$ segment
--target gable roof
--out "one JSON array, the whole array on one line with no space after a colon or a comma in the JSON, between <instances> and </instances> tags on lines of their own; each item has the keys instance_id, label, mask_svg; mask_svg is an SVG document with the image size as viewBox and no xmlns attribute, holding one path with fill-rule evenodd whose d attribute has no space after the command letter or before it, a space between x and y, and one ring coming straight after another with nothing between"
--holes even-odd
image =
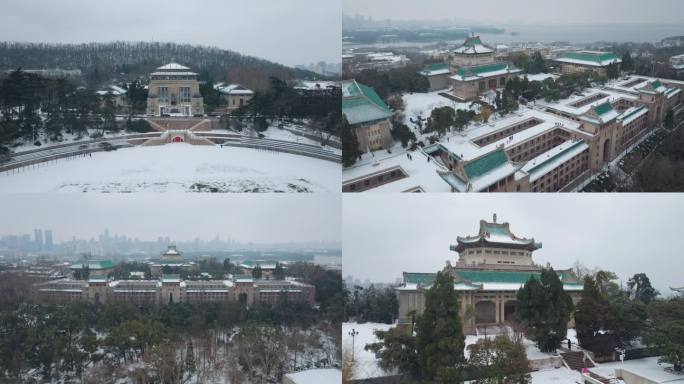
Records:
<instances>
[{"instance_id":1,"label":"gable roof","mask_svg":"<svg viewBox=\"0 0 684 384\"><path fill-rule=\"evenodd\" d=\"M484 174L508 162L508 158L502 148L497 150L489 153L482 157L470 162L464 166L464 169L468 178L475 178Z\"/></svg>"},{"instance_id":2,"label":"gable roof","mask_svg":"<svg viewBox=\"0 0 684 384\"><path fill-rule=\"evenodd\" d=\"M342 110L350 125L358 124L386 119L392 116L392 112L372 88L359 83L354 80L343 82L342 87L343 98L342 101Z\"/></svg>"},{"instance_id":3,"label":"gable roof","mask_svg":"<svg viewBox=\"0 0 684 384\"><path fill-rule=\"evenodd\" d=\"M560 55L555 61L573 64L588 65L588 66L603 67L615 63L621 63L622 61L619 57L612 52L592 51L578 51L574 52L566 52Z\"/></svg>"}]
</instances>

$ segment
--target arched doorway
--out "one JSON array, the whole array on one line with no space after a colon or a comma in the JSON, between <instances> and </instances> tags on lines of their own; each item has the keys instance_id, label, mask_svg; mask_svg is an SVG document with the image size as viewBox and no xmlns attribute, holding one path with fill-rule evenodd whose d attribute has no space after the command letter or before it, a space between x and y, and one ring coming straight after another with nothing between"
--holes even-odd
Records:
<instances>
[{"instance_id":1,"label":"arched doorway","mask_svg":"<svg viewBox=\"0 0 684 384\"><path fill-rule=\"evenodd\" d=\"M480 301L475 304L475 322L477 325L482 324L492 324L496 323L496 307L494 302L490 301Z\"/></svg>"},{"instance_id":2,"label":"arched doorway","mask_svg":"<svg viewBox=\"0 0 684 384\"><path fill-rule=\"evenodd\" d=\"M610 139L606 139L604 142L603 147L603 161L604 163L610 161Z\"/></svg>"},{"instance_id":3,"label":"arched doorway","mask_svg":"<svg viewBox=\"0 0 684 384\"><path fill-rule=\"evenodd\" d=\"M179 136L175 136L174 138L173 136L172 142L176 143L180 143L184 142L184 141L183 137Z\"/></svg>"},{"instance_id":4,"label":"arched doorway","mask_svg":"<svg viewBox=\"0 0 684 384\"><path fill-rule=\"evenodd\" d=\"M504 316L503 320L506 321L514 321L515 319L515 314L517 306L517 302L516 300L512 300L504 303Z\"/></svg>"}]
</instances>

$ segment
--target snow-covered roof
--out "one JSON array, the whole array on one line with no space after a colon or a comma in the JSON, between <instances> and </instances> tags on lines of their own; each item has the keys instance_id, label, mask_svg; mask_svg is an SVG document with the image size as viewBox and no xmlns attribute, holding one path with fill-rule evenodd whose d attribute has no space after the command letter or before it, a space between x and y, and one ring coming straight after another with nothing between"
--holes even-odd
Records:
<instances>
[{"instance_id":1,"label":"snow-covered roof","mask_svg":"<svg viewBox=\"0 0 684 384\"><path fill-rule=\"evenodd\" d=\"M410 152L412 160L407 157L406 153L402 152L389 155L380 159L381 153L376 154L378 158L359 163L343 170L343 185L351 183L377 175L386 173L393 170L404 173L406 177L388 183L382 184L374 188L367 190L367 192L381 192L379 193L416 191L431 192L451 192L451 186L439 175L438 171L448 171L433 160L427 161L428 155L421 151Z\"/></svg>"},{"instance_id":2,"label":"snow-covered roof","mask_svg":"<svg viewBox=\"0 0 684 384\"><path fill-rule=\"evenodd\" d=\"M568 140L544 153L534 158L526 163L521 170L529 175L529 180L531 183L542 177L589 148L588 144L583 141L578 141Z\"/></svg>"},{"instance_id":3,"label":"snow-covered roof","mask_svg":"<svg viewBox=\"0 0 684 384\"><path fill-rule=\"evenodd\" d=\"M643 106L633 107L629 108L619 115L617 119L622 122L623 127L624 126L630 123L640 117L648 113L648 109L642 105Z\"/></svg>"},{"instance_id":4,"label":"snow-covered roof","mask_svg":"<svg viewBox=\"0 0 684 384\"><path fill-rule=\"evenodd\" d=\"M611 52L591 51L583 50L585 51L567 52L562 54L554 61L565 63L583 65L597 67L603 67L615 63L621 63L621 59Z\"/></svg>"},{"instance_id":5,"label":"snow-covered roof","mask_svg":"<svg viewBox=\"0 0 684 384\"><path fill-rule=\"evenodd\" d=\"M319 368L321 369L313 369L292 373L285 374L285 378L294 384L337 384L342 382L342 374L341 370L329 368L330 369Z\"/></svg>"},{"instance_id":6,"label":"snow-covered roof","mask_svg":"<svg viewBox=\"0 0 684 384\"><path fill-rule=\"evenodd\" d=\"M448 74L450 73L449 67L447 63L431 63L433 64L428 64L418 73L424 76L432 76Z\"/></svg>"},{"instance_id":7,"label":"snow-covered roof","mask_svg":"<svg viewBox=\"0 0 684 384\"><path fill-rule=\"evenodd\" d=\"M453 53L460 54L480 54L493 53L494 49L482 43L482 42L479 36L471 36L473 37L468 37L462 45L454 50Z\"/></svg>"},{"instance_id":8,"label":"snow-covered roof","mask_svg":"<svg viewBox=\"0 0 684 384\"><path fill-rule=\"evenodd\" d=\"M533 238L524 238L518 237L511 232L509 223L504 223L488 222L480 219L480 223L478 235L472 236L457 236L457 245L452 245L450 249L457 252L461 252L467 245L480 243L512 245L519 246L523 246L533 250L541 248L541 243L536 243Z\"/></svg>"},{"instance_id":9,"label":"snow-covered roof","mask_svg":"<svg viewBox=\"0 0 684 384\"><path fill-rule=\"evenodd\" d=\"M187 67L174 62L161 66L156 69L160 71L173 70L175 71L180 70L187 70L191 69Z\"/></svg>"},{"instance_id":10,"label":"snow-covered roof","mask_svg":"<svg viewBox=\"0 0 684 384\"><path fill-rule=\"evenodd\" d=\"M343 96L342 103L342 111L350 125L361 124L386 119L392 116L392 112L389 108L373 89L357 82L354 80L342 82L342 92Z\"/></svg>"},{"instance_id":11,"label":"snow-covered roof","mask_svg":"<svg viewBox=\"0 0 684 384\"><path fill-rule=\"evenodd\" d=\"M578 118L588 112L593 108L607 102L613 103L621 99L632 101L638 100L638 94L625 92L607 87L601 88L591 88L587 89L581 94L574 94L568 98L556 101L547 102L544 99L536 101L536 103L550 109L564 113Z\"/></svg>"},{"instance_id":12,"label":"snow-covered roof","mask_svg":"<svg viewBox=\"0 0 684 384\"><path fill-rule=\"evenodd\" d=\"M109 94L116 96L120 96L126 94L127 90L123 88L116 85L109 85L104 89L96 91L96 94L103 96Z\"/></svg>"},{"instance_id":13,"label":"snow-covered roof","mask_svg":"<svg viewBox=\"0 0 684 384\"><path fill-rule=\"evenodd\" d=\"M341 87L339 83L334 81L319 81L299 80L293 88L303 90L311 90L313 91L337 88Z\"/></svg>"},{"instance_id":14,"label":"snow-covered roof","mask_svg":"<svg viewBox=\"0 0 684 384\"><path fill-rule=\"evenodd\" d=\"M231 84L219 83L214 85L214 89L219 91L220 93L228 95L253 95L254 93L253 91L239 84Z\"/></svg>"},{"instance_id":15,"label":"snow-covered roof","mask_svg":"<svg viewBox=\"0 0 684 384\"><path fill-rule=\"evenodd\" d=\"M194 72L181 72L165 71L161 72L157 71L150 74L153 76L197 76L198 74Z\"/></svg>"},{"instance_id":16,"label":"snow-covered roof","mask_svg":"<svg viewBox=\"0 0 684 384\"><path fill-rule=\"evenodd\" d=\"M459 81L470 81L482 79L509 74L513 74L522 72L522 70L509 66L507 63L493 63L495 64L490 64L468 67L459 68L454 75L449 78Z\"/></svg>"}]
</instances>

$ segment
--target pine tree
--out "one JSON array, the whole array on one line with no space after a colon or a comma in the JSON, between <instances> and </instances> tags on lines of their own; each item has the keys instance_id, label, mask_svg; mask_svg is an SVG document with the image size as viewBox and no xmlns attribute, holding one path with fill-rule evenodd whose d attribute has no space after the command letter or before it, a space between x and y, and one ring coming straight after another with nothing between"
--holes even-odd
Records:
<instances>
[{"instance_id":1,"label":"pine tree","mask_svg":"<svg viewBox=\"0 0 684 384\"><path fill-rule=\"evenodd\" d=\"M354 130L350 127L346 117L343 116L342 120L341 129L341 138L343 150L342 155L342 159L344 167L348 167L354 164L360 155L359 144Z\"/></svg>"},{"instance_id":2,"label":"pine tree","mask_svg":"<svg viewBox=\"0 0 684 384\"><path fill-rule=\"evenodd\" d=\"M574 308L571 297L563 290L563 285L555 271L551 268L542 270L539 281L533 275L517 293L517 299L518 305L517 312L520 319L528 328L528 335L536 344L542 352L550 352L555 351L567 334L567 325Z\"/></svg>"},{"instance_id":3,"label":"pine tree","mask_svg":"<svg viewBox=\"0 0 684 384\"><path fill-rule=\"evenodd\" d=\"M432 287L425 293L425 310L417 321L416 344L419 356L422 375L424 379L432 380L438 383L456 383L462 381L462 368L465 363L463 351L465 346L465 338L462 331L462 326L459 311L460 306L458 294L454 289L452 276L439 271Z\"/></svg>"}]
</instances>

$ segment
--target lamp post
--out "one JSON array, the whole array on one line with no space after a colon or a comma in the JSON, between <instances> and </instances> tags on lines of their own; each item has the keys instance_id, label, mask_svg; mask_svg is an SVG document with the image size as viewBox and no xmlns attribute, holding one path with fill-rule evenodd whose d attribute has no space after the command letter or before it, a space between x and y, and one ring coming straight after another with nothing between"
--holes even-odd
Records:
<instances>
[{"instance_id":1,"label":"lamp post","mask_svg":"<svg viewBox=\"0 0 684 384\"><path fill-rule=\"evenodd\" d=\"M354 362L355 346L355 337L360 333L353 328L352 329L350 332L347 333L352 337L352 362Z\"/></svg>"}]
</instances>

